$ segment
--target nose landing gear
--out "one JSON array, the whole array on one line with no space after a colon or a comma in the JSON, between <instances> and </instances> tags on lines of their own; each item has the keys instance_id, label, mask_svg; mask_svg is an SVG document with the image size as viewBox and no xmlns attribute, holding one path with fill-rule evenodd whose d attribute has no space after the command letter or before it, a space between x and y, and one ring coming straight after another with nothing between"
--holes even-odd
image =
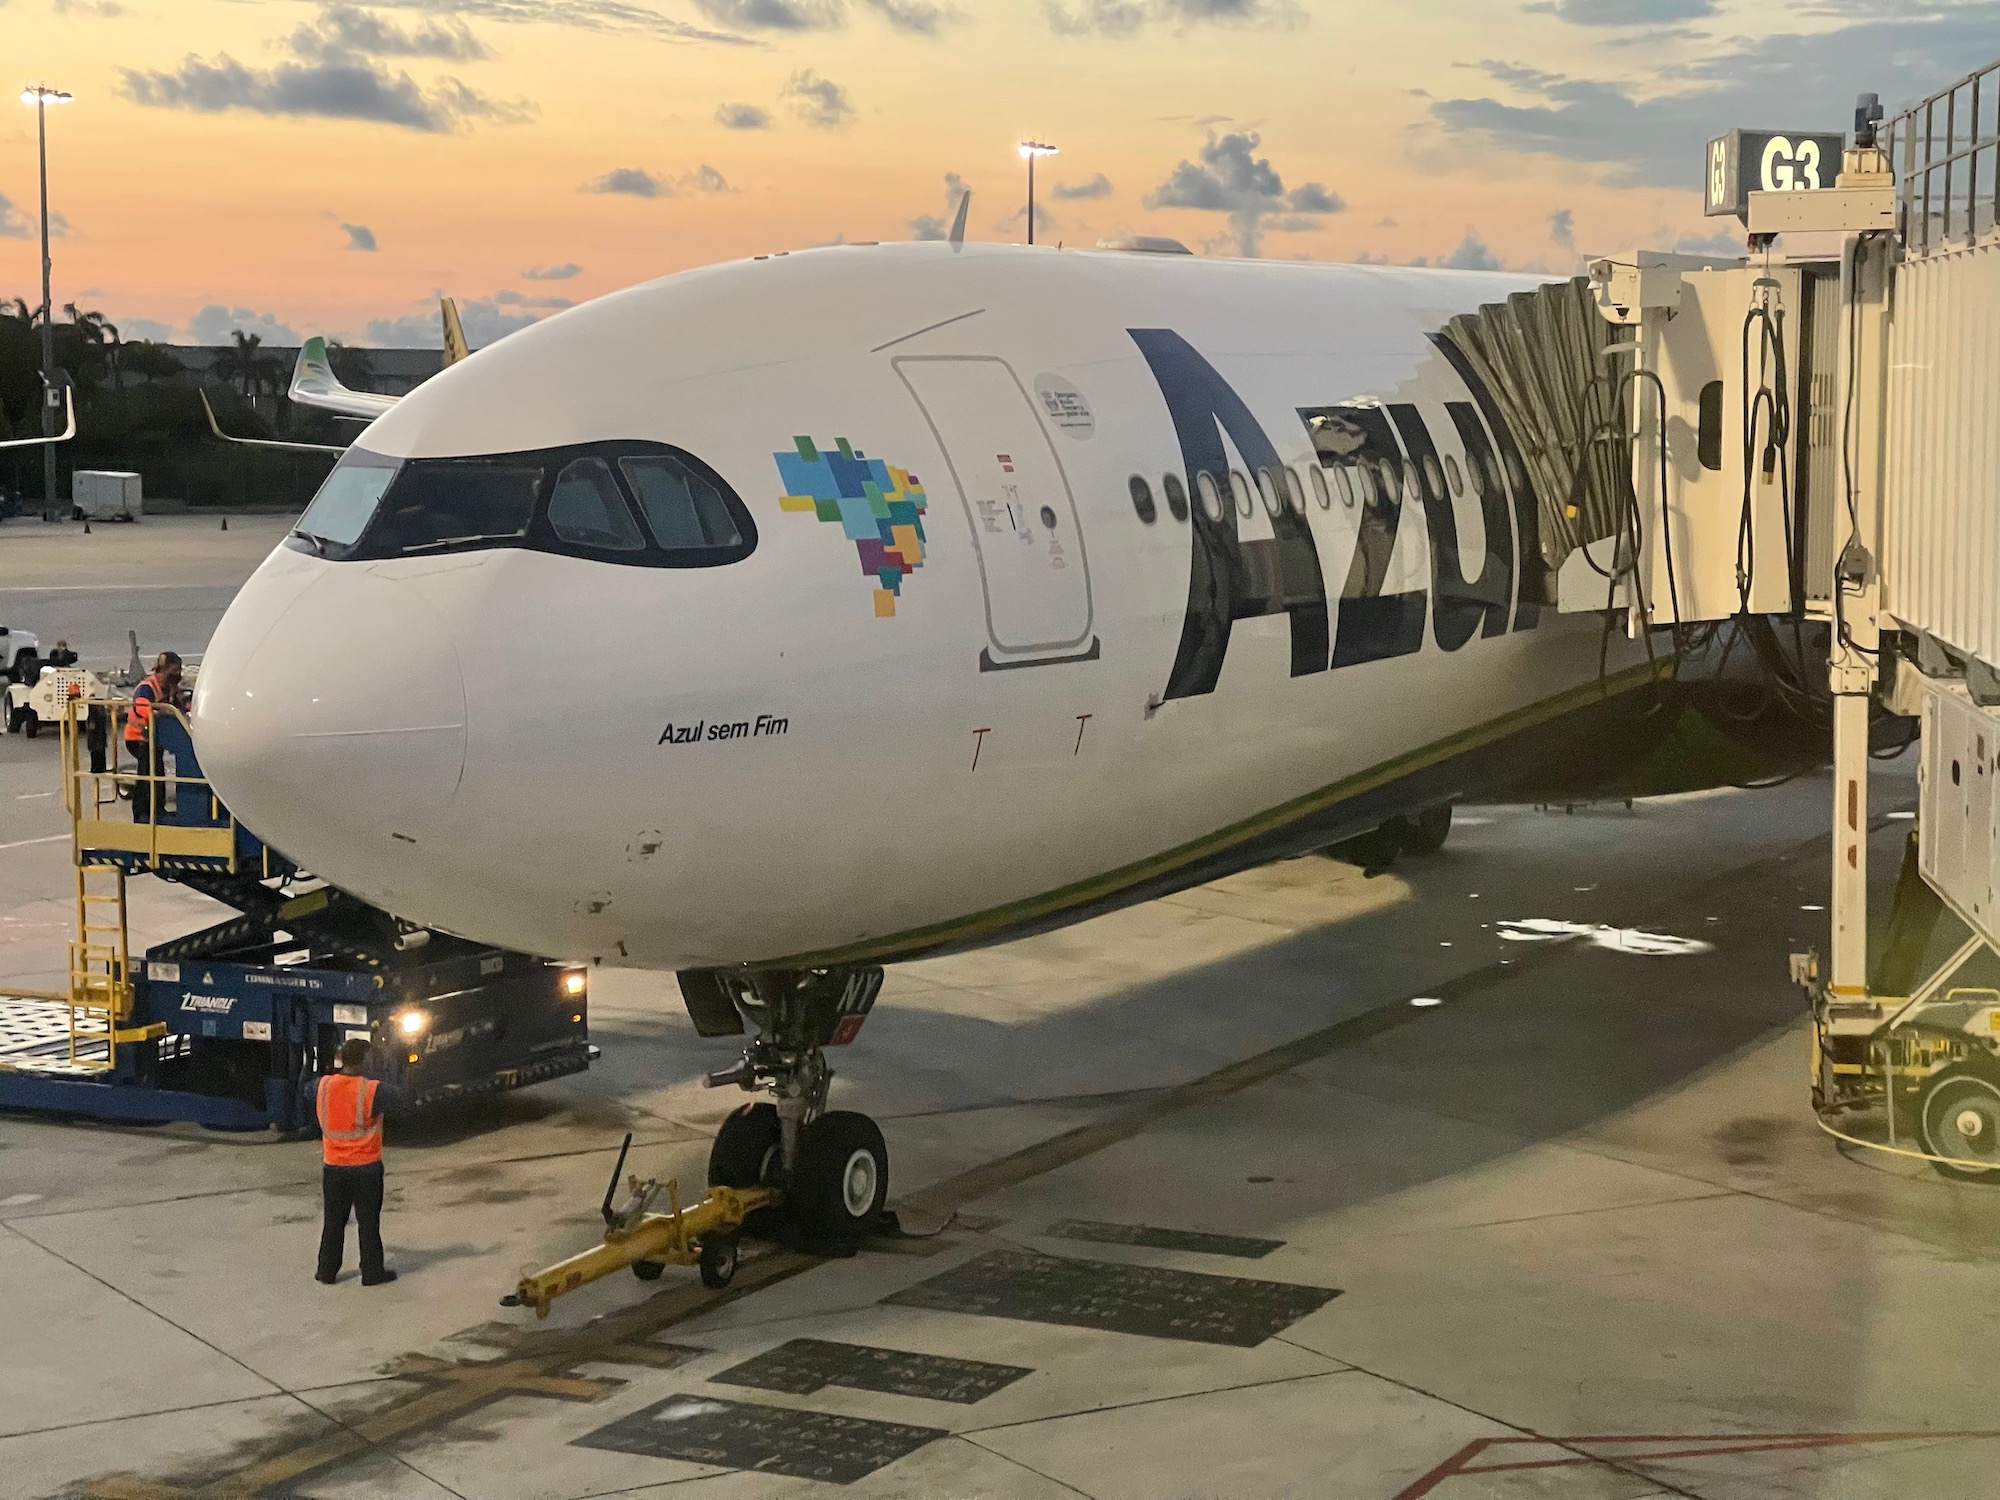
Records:
<instances>
[{"instance_id":1,"label":"nose landing gear","mask_svg":"<svg viewBox=\"0 0 2000 1500\"><path fill-rule=\"evenodd\" d=\"M710 971L694 982L703 989L710 1025L716 1020L716 991L727 997L740 1019L756 1029L738 1065L709 1075L707 1085L770 1090L775 1100L743 1106L728 1117L710 1150L710 1185L771 1188L782 1194L782 1209L762 1212L747 1228L754 1233L790 1233L808 1248L844 1254L883 1221L889 1174L888 1150L878 1127L865 1114L825 1109L832 1074L824 1049L849 1043L858 1032L882 985L882 969L868 967L809 971L763 971L742 975ZM698 1024L703 1021L687 974L681 980Z\"/></svg>"}]
</instances>

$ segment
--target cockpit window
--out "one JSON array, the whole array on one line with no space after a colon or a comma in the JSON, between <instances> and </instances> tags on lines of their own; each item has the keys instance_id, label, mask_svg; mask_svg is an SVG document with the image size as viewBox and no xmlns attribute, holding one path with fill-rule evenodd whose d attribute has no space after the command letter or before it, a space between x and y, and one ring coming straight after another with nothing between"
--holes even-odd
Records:
<instances>
[{"instance_id":1,"label":"cockpit window","mask_svg":"<svg viewBox=\"0 0 2000 1500\"><path fill-rule=\"evenodd\" d=\"M742 536L715 486L668 455L634 455L621 459L621 468L636 492L654 536L663 548L676 550L740 547Z\"/></svg>"},{"instance_id":2,"label":"cockpit window","mask_svg":"<svg viewBox=\"0 0 2000 1500\"><path fill-rule=\"evenodd\" d=\"M389 491L368 534L370 549L384 555L425 551L473 543L504 543L524 539L533 516L543 468L501 461L419 460L409 463Z\"/></svg>"},{"instance_id":3,"label":"cockpit window","mask_svg":"<svg viewBox=\"0 0 2000 1500\"><path fill-rule=\"evenodd\" d=\"M363 450L350 448L328 476L295 527L295 532L319 543L345 547L356 542L373 514L384 490L396 474L398 462Z\"/></svg>"},{"instance_id":4,"label":"cockpit window","mask_svg":"<svg viewBox=\"0 0 2000 1500\"><path fill-rule=\"evenodd\" d=\"M547 521L558 540L582 546L617 551L640 550L646 545L605 459L593 456L571 460L558 474L548 503Z\"/></svg>"},{"instance_id":5,"label":"cockpit window","mask_svg":"<svg viewBox=\"0 0 2000 1500\"><path fill-rule=\"evenodd\" d=\"M375 559L499 548L522 548L640 566L705 567L735 562L756 548L756 528L743 504L715 472L684 451L641 440L618 440L519 453L401 460L349 448L295 528L289 546L337 560Z\"/></svg>"}]
</instances>

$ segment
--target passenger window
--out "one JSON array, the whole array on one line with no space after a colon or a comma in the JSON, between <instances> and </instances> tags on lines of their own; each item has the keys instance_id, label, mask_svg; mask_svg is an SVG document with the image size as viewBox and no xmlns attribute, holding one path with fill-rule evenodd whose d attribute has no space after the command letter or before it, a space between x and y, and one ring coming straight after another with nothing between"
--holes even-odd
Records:
<instances>
[{"instance_id":1,"label":"passenger window","mask_svg":"<svg viewBox=\"0 0 2000 1500\"><path fill-rule=\"evenodd\" d=\"M1444 470L1452 497L1459 497L1464 494L1465 484L1464 477L1454 455L1446 454L1443 460Z\"/></svg>"},{"instance_id":2,"label":"passenger window","mask_svg":"<svg viewBox=\"0 0 2000 1500\"><path fill-rule=\"evenodd\" d=\"M1179 475L1169 473L1164 476L1162 486L1170 513L1176 521L1186 522L1189 515L1188 498L1185 486Z\"/></svg>"},{"instance_id":3,"label":"passenger window","mask_svg":"<svg viewBox=\"0 0 2000 1500\"><path fill-rule=\"evenodd\" d=\"M370 549L383 556L447 546L514 541L524 538L534 511L542 467L462 459L411 461L388 491L369 538Z\"/></svg>"},{"instance_id":4,"label":"passenger window","mask_svg":"<svg viewBox=\"0 0 2000 1500\"><path fill-rule=\"evenodd\" d=\"M1381 502L1392 505L1400 493L1402 486L1397 464L1388 458L1378 457L1374 462L1373 476Z\"/></svg>"},{"instance_id":5,"label":"passenger window","mask_svg":"<svg viewBox=\"0 0 2000 1500\"><path fill-rule=\"evenodd\" d=\"M1347 464L1339 464L1333 470L1333 484L1337 488L1342 506L1351 510L1356 503L1355 476L1351 466Z\"/></svg>"},{"instance_id":6,"label":"passenger window","mask_svg":"<svg viewBox=\"0 0 2000 1500\"><path fill-rule=\"evenodd\" d=\"M1129 481L1129 491L1138 517L1146 525L1153 525L1157 519L1157 510L1148 482L1144 477L1134 474Z\"/></svg>"},{"instance_id":7,"label":"passenger window","mask_svg":"<svg viewBox=\"0 0 2000 1500\"><path fill-rule=\"evenodd\" d=\"M1426 454L1423 459L1423 477L1429 493L1444 497L1445 493L1444 479L1434 456Z\"/></svg>"},{"instance_id":8,"label":"passenger window","mask_svg":"<svg viewBox=\"0 0 2000 1500\"><path fill-rule=\"evenodd\" d=\"M1378 491L1375 468L1367 465L1356 465L1349 471L1354 487L1354 498L1365 508L1375 508L1380 502L1382 497Z\"/></svg>"},{"instance_id":9,"label":"passenger window","mask_svg":"<svg viewBox=\"0 0 2000 1500\"><path fill-rule=\"evenodd\" d=\"M1316 501L1323 511L1330 509L1331 496L1327 480L1321 467L1316 463L1307 470Z\"/></svg>"},{"instance_id":10,"label":"passenger window","mask_svg":"<svg viewBox=\"0 0 2000 1500\"><path fill-rule=\"evenodd\" d=\"M574 545L605 550L634 551L643 549L645 544L607 463L602 458L588 457L574 460L562 469L551 491L547 514L548 525L560 541Z\"/></svg>"},{"instance_id":11,"label":"passenger window","mask_svg":"<svg viewBox=\"0 0 2000 1500\"><path fill-rule=\"evenodd\" d=\"M1253 514L1254 502L1249 482L1240 471L1231 470L1228 474L1228 481L1239 515L1246 518Z\"/></svg>"},{"instance_id":12,"label":"passenger window","mask_svg":"<svg viewBox=\"0 0 2000 1500\"><path fill-rule=\"evenodd\" d=\"M1293 469L1287 468L1279 471L1282 477L1287 500L1295 514L1304 515L1306 510L1304 487Z\"/></svg>"},{"instance_id":13,"label":"passenger window","mask_svg":"<svg viewBox=\"0 0 2000 1500\"><path fill-rule=\"evenodd\" d=\"M666 454L624 456L618 463L639 499L646 521L659 547L671 551L740 548L742 534L717 488L709 481Z\"/></svg>"},{"instance_id":14,"label":"passenger window","mask_svg":"<svg viewBox=\"0 0 2000 1500\"><path fill-rule=\"evenodd\" d=\"M1204 513L1211 522L1221 522L1224 511L1218 483L1214 475L1204 470L1196 473L1196 487Z\"/></svg>"},{"instance_id":15,"label":"passenger window","mask_svg":"<svg viewBox=\"0 0 2000 1500\"><path fill-rule=\"evenodd\" d=\"M1268 468L1260 468L1257 472L1257 486L1268 515L1274 520L1280 515L1283 505L1276 478L1272 470Z\"/></svg>"}]
</instances>

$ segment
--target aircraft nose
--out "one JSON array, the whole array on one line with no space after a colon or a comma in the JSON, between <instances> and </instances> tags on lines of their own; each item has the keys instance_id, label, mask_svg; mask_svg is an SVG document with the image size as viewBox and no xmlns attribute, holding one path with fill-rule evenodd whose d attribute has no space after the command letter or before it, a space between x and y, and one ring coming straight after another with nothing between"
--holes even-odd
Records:
<instances>
[{"instance_id":1,"label":"aircraft nose","mask_svg":"<svg viewBox=\"0 0 2000 1500\"><path fill-rule=\"evenodd\" d=\"M412 840L446 810L462 776L466 744L466 703L460 660L445 623L414 579L385 578L364 567L332 565L283 602L253 579L224 617L198 672L195 711L196 751L217 793L246 827L308 868L327 876L398 834Z\"/></svg>"}]
</instances>

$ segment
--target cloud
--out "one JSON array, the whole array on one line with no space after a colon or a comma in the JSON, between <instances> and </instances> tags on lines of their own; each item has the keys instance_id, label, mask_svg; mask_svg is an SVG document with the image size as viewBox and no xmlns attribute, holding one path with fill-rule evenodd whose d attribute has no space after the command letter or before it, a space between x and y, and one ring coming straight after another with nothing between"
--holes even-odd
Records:
<instances>
[{"instance_id":1,"label":"cloud","mask_svg":"<svg viewBox=\"0 0 2000 1500\"><path fill-rule=\"evenodd\" d=\"M1551 14L1570 23L1589 26L1628 26L1657 25L1709 17L1717 13L1716 0L1546 0L1523 7L1529 12Z\"/></svg>"},{"instance_id":2,"label":"cloud","mask_svg":"<svg viewBox=\"0 0 2000 1500\"><path fill-rule=\"evenodd\" d=\"M1574 215L1571 209L1564 207L1558 207L1549 214L1549 227L1551 240L1560 247L1571 250L1575 249L1574 230Z\"/></svg>"},{"instance_id":3,"label":"cloud","mask_svg":"<svg viewBox=\"0 0 2000 1500\"><path fill-rule=\"evenodd\" d=\"M963 178L955 172L947 172L944 176L944 209L941 215L922 214L907 222L914 241L938 241L946 239L957 212L959 201L967 189Z\"/></svg>"},{"instance_id":4,"label":"cloud","mask_svg":"<svg viewBox=\"0 0 2000 1500\"><path fill-rule=\"evenodd\" d=\"M1487 95L1436 100L1430 106L1431 123L1455 141L1450 159L1456 169L1468 166L1467 144L1502 151L1545 155L1596 165L1612 186L1665 185L1692 190L1699 184L1703 143L1736 122L1781 122L1788 126L1839 129L1846 125L1846 104L1862 89L1881 92L1886 100L1912 100L1964 71L1966 57L1988 56L2000 24L2000 0L1945 5L1911 0L1893 17L1874 17L1816 34L1774 34L1713 49L1688 62L1667 64L1646 75L1665 90L1646 89L1622 78L1569 76L1491 59L1477 66L1489 79L1526 103Z\"/></svg>"},{"instance_id":5,"label":"cloud","mask_svg":"<svg viewBox=\"0 0 2000 1500\"><path fill-rule=\"evenodd\" d=\"M592 193L625 195L646 198L671 196L673 192L671 183L641 168L615 168L586 184L584 190Z\"/></svg>"},{"instance_id":6,"label":"cloud","mask_svg":"<svg viewBox=\"0 0 2000 1500\"><path fill-rule=\"evenodd\" d=\"M173 325L142 317L126 317L118 320L121 336L126 342L147 341L157 343L173 343L177 331Z\"/></svg>"},{"instance_id":7,"label":"cloud","mask_svg":"<svg viewBox=\"0 0 2000 1500\"><path fill-rule=\"evenodd\" d=\"M810 126L828 129L838 128L855 117L856 111L846 88L817 74L813 69L795 71L780 91L780 98L788 103L793 112Z\"/></svg>"},{"instance_id":8,"label":"cloud","mask_svg":"<svg viewBox=\"0 0 2000 1500\"><path fill-rule=\"evenodd\" d=\"M342 222L339 227L348 235L347 249L351 251L374 252L379 249L374 233L369 226Z\"/></svg>"},{"instance_id":9,"label":"cloud","mask_svg":"<svg viewBox=\"0 0 2000 1500\"><path fill-rule=\"evenodd\" d=\"M695 0L697 7L716 22L745 30L804 31L836 29L845 23L845 12L838 0Z\"/></svg>"},{"instance_id":10,"label":"cloud","mask_svg":"<svg viewBox=\"0 0 2000 1500\"><path fill-rule=\"evenodd\" d=\"M729 186L724 175L710 165L702 164L695 170L671 179L638 167L615 168L585 184L582 189L586 192L647 198L666 198L688 193L717 193L729 191Z\"/></svg>"},{"instance_id":11,"label":"cloud","mask_svg":"<svg viewBox=\"0 0 2000 1500\"><path fill-rule=\"evenodd\" d=\"M441 0L370 0L374 8L432 12L448 9L453 15L510 24L542 24L610 34L642 34L665 40L744 46L756 45L747 38L733 33L706 30L663 15L649 6L626 0Z\"/></svg>"},{"instance_id":12,"label":"cloud","mask_svg":"<svg viewBox=\"0 0 2000 1500\"><path fill-rule=\"evenodd\" d=\"M1056 183L1050 189L1050 196L1058 201L1071 201L1100 199L1109 196L1113 190L1113 185L1101 171L1080 183Z\"/></svg>"},{"instance_id":13,"label":"cloud","mask_svg":"<svg viewBox=\"0 0 2000 1500\"><path fill-rule=\"evenodd\" d=\"M485 60L494 54L470 30L462 19L454 15L427 20L419 29L407 30L384 18L346 3L323 4L316 19L299 25L288 40L292 51L305 62L347 60L362 57L406 57L464 61Z\"/></svg>"},{"instance_id":14,"label":"cloud","mask_svg":"<svg viewBox=\"0 0 2000 1500\"><path fill-rule=\"evenodd\" d=\"M490 99L449 77L427 92L405 73L390 74L364 59L279 64L271 69L251 68L222 53L211 63L190 53L175 71L122 69L118 92L142 106L216 113L237 109L268 115L372 121L430 133L452 132L477 119L516 124L528 117L533 107Z\"/></svg>"},{"instance_id":15,"label":"cloud","mask_svg":"<svg viewBox=\"0 0 2000 1500\"><path fill-rule=\"evenodd\" d=\"M258 335L266 345L295 346L300 342L298 332L269 313L259 313L247 307L228 308L220 304L204 306L190 321L187 329L190 342L203 345L229 344L235 331Z\"/></svg>"},{"instance_id":16,"label":"cloud","mask_svg":"<svg viewBox=\"0 0 2000 1500\"><path fill-rule=\"evenodd\" d=\"M1064 228L1063 221L1057 218L1039 198L1035 205L1034 216L1035 232L1038 240L1046 242L1048 237ZM995 228L1002 233L1011 233L1026 224L1027 206L1024 200L1021 206L995 222Z\"/></svg>"},{"instance_id":17,"label":"cloud","mask_svg":"<svg viewBox=\"0 0 2000 1500\"><path fill-rule=\"evenodd\" d=\"M937 36L946 25L965 19L955 7L933 3L929 0L860 0L861 4L878 13L893 29L914 35Z\"/></svg>"},{"instance_id":18,"label":"cloud","mask_svg":"<svg viewBox=\"0 0 2000 1500\"><path fill-rule=\"evenodd\" d=\"M725 103L717 107L715 118L724 128L734 130L759 130L768 128L772 121L768 111L759 106L746 103Z\"/></svg>"},{"instance_id":19,"label":"cloud","mask_svg":"<svg viewBox=\"0 0 2000 1500\"><path fill-rule=\"evenodd\" d=\"M1152 23L1168 24L1184 31L1200 24L1295 28L1306 24L1307 15L1290 0L1077 0L1073 8L1062 0L1044 0L1043 12L1050 29L1058 35L1120 37L1133 35Z\"/></svg>"},{"instance_id":20,"label":"cloud","mask_svg":"<svg viewBox=\"0 0 2000 1500\"><path fill-rule=\"evenodd\" d=\"M0 239L29 239L35 232L33 223L7 195L0 193Z\"/></svg>"},{"instance_id":21,"label":"cloud","mask_svg":"<svg viewBox=\"0 0 2000 1500\"><path fill-rule=\"evenodd\" d=\"M1434 264L1441 267L1462 270L1495 271L1502 269L1501 261L1473 229L1468 228L1460 244Z\"/></svg>"},{"instance_id":22,"label":"cloud","mask_svg":"<svg viewBox=\"0 0 2000 1500\"><path fill-rule=\"evenodd\" d=\"M1269 215L1281 216L1268 227L1283 231L1318 227L1315 216L1343 211L1345 204L1339 195L1313 181L1288 191L1269 159L1253 155L1262 139L1255 131L1233 132L1218 136L1211 131L1195 162L1180 160L1165 181L1142 200L1148 209L1178 208L1227 213L1239 254L1254 257L1259 247L1262 222Z\"/></svg>"},{"instance_id":23,"label":"cloud","mask_svg":"<svg viewBox=\"0 0 2000 1500\"><path fill-rule=\"evenodd\" d=\"M580 274L583 268L575 262L567 262L552 266L535 265L520 272L524 279L538 281L558 281L571 279Z\"/></svg>"},{"instance_id":24,"label":"cloud","mask_svg":"<svg viewBox=\"0 0 2000 1500\"><path fill-rule=\"evenodd\" d=\"M112 18L125 13L125 6L117 0L53 0L52 10L58 15L84 15L102 18Z\"/></svg>"},{"instance_id":25,"label":"cloud","mask_svg":"<svg viewBox=\"0 0 2000 1500\"><path fill-rule=\"evenodd\" d=\"M1739 258L1746 254L1746 233L1740 228L1719 230L1707 235L1684 234L1675 239L1670 247L1675 252L1687 254Z\"/></svg>"},{"instance_id":26,"label":"cloud","mask_svg":"<svg viewBox=\"0 0 2000 1500\"><path fill-rule=\"evenodd\" d=\"M534 308L550 310L559 310L576 305L574 299L554 294L530 294L511 289L504 289L495 293L492 299L495 304L501 306Z\"/></svg>"},{"instance_id":27,"label":"cloud","mask_svg":"<svg viewBox=\"0 0 2000 1500\"><path fill-rule=\"evenodd\" d=\"M538 308L568 305L566 299L530 297L505 289L489 297L459 301L459 312L469 345L481 348L540 320ZM370 319L360 342L373 347L436 349L442 346L440 322L434 308L399 316Z\"/></svg>"}]
</instances>

